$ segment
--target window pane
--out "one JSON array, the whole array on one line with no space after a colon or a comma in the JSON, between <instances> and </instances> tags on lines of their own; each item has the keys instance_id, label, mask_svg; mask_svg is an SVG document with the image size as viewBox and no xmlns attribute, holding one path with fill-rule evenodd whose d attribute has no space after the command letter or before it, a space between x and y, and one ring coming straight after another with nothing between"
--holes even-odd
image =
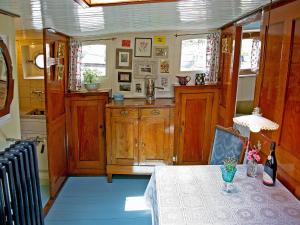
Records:
<instances>
[{"instance_id":1,"label":"window pane","mask_svg":"<svg viewBox=\"0 0 300 225\"><path fill-rule=\"evenodd\" d=\"M240 69L244 70L247 69L251 69L251 55L253 39L243 39L242 41L241 54L240 65Z\"/></svg>"},{"instance_id":2,"label":"window pane","mask_svg":"<svg viewBox=\"0 0 300 225\"><path fill-rule=\"evenodd\" d=\"M182 41L181 52L181 65L180 70L183 71L205 71L206 69L206 57L207 39L203 38L199 38L197 39L192 39L184 40Z\"/></svg>"},{"instance_id":3,"label":"window pane","mask_svg":"<svg viewBox=\"0 0 300 225\"><path fill-rule=\"evenodd\" d=\"M105 76L106 74L106 45L94 44L96 45L83 45L82 48L82 74L85 68L89 68L98 71L100 76Z\"/></svg>"}]
</instances>

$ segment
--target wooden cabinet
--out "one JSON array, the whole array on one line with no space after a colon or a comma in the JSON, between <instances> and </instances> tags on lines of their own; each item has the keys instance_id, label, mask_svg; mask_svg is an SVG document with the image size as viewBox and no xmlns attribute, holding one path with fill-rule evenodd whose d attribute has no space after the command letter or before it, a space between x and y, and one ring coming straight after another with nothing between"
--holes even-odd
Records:
<instances>
[{"instance_id":1,"label":"wooden cabinet","mask_svg":"<svg viewBox=\"0 0 300 225\"><path fill-rule=\"evenodd\" d=\"M216 86L179 86L175 88L175 99L176 103L175 118L175 147L177 164L207 164L211 148L217 116L218 98L219 88Z\"/></svg>"},{"instance_id":2,"label":"wooden cabinet","mask_svg":"<svg viewBox=\"0 0 300 225\"><path fill-rule=\"evenodd\" d=\"M95 92L96 93L74 94L70 94L67 98L66 110L67 114L68 144L68 168L69 174L76 175L94 175L105 174L105 165L106 161L105 152L105 106L108 101L108 92L99 93Z\"/></svg>"},{"instance_id":3,"label":"wooden cabinet","mask_svg":"<svg viewBox=\"0 0 300 225\"><path fill-rule=\"evenodd\" d=\"M174 107L172 100L168 100L158 99L153 105L146 104L144 100L125 100L123 104L119 105L115 103L108 104L106 110L106 121L107 159L107 169L108 179L110 182L113 174L148 174L152 172L154 165L161 165L172 164L173 150L173 134L174 127L173 123Z\"/></svg>"}]
</instances>

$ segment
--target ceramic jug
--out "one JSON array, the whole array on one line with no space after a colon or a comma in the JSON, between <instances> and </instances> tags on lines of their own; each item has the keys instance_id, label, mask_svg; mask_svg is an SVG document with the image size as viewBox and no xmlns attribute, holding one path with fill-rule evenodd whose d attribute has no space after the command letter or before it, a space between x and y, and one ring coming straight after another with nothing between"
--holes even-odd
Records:
<instances>
[{"instance_id":1,"label":"ceramic jug","mask_svg":"<svg viewBox=\"0 0 300 225\"><path fill-rule=\"evenodd\" d=\"M187 84L191 79L191 77L189 76L181 77L183 76L176 76L178 79L180 85L187 85Z\"/></svg>"}]
</instances>

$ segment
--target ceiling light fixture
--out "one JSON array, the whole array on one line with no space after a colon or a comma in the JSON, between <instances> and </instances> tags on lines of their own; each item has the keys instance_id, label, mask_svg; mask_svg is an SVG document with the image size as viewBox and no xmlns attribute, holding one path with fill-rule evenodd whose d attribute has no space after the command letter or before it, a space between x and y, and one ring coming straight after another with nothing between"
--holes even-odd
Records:
<instances>
[{"instance_id":1,"label":"ceiling light fixture","mask_svg":"<svg viewBox=\"0 0 300 225\"><path fill-rule=\"evenodd\" d=\"M73 0L80 5L85 8L89 7L100 6L115 6L120 5L137 4L154 3L173 2L178 1L179 0Z\"/></svg>"}]
</instances>

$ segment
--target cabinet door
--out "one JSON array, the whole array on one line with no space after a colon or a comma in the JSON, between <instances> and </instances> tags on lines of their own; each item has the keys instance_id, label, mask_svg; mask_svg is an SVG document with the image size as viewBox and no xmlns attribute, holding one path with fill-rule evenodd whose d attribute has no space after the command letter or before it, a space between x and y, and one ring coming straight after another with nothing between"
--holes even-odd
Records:
<instances>
[{"instance_id":1,"label":"cabinet door","mask_svg":"<svg viewBox=\"0 0 300 225\"><path fill-rule=\"evenodd\" d=\"M139 155L139 165L152 165L167 164L171 164L172 160L172 156L170 148L170 109L154 108L156 109L141 109L141 117L139 127L140 140Z\"/></svg>"},{"instance_id":2,"label":"cabinet door","mask_svg":"<svg viewBox=\"0 0 300 225\"><path fill-rule=\"evenodd\" d=\"M180 112L179 141L178 164L207 164L210 151L211 139L211 132L213 124L212 123L212 117L213 101L214 97L213 93L196 93L192 94L181 94Z\"/></svg>"},{"instance_id":3,"label":"cabinet door","mask_svg":"<svg viewBox=\"0 0 300 225\"><path fill-rule=\"evenodd\" d=\"M107 100L96 99L98 100L80 100L72 101L71 106L72 123L73 143L72 148L69 152L70 156L70 169L72 174L101 174L105 173L105 153L104 148L105 144L104 140L104 108Z\"/></svg>"},{"instance_id":4,"label":"cabinet door","mask_svg":"<svg viewBox=\"0 0 300 225\"><path fill-rule=\"evenodd\" d=\"M119 165L138 165L138 118L132 118L125 116L128 114L124 114L124 117L111 117L111 149L110 151L112 164Z\"/></svg>"}]
</instances>

